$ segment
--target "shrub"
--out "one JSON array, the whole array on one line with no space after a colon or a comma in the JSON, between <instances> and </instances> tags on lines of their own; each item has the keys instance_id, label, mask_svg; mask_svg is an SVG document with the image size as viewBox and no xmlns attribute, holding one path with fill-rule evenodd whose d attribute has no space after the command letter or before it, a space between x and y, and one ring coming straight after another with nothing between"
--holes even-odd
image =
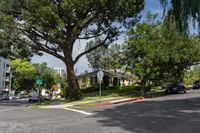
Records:
<instances>
[{"instance_id":1,"label":"shrub","mask_svg":"<svg viewBox=\"0 0 200 133\"><path fill-rule=\"evenodd\" d=\"M145 86L145 92L147 92L151 91L152 86Z\"/></svg>"},{"instance_id":2,"label":"shrub","mask_svg":"<svg viewBox=\"0 0 200 133\"><path fill-rule=\"evenodd\" d=\"M120 86L120 90L130 90L139 91L140 90L140 86Z\"/></svg>"},{"instance_id":3,"label":"shrub","mask_svg":"<svg viewBox=\"0 0 200 133\"><path fill-rule=\"evenodd\" d=\"M99 90L99 88L97 87L89 87L85 89L80 90L82 91L80 92L85 93L95 92Z\"/></svg>"},{"instance_id":4,"label":"shrub","mask_svg":"<svg viewBox=\"0 0 200 133\"><path fill-rule=\"evenodd\" d=\"M119 82L117 77L116 76L113 80L113 86L119 86Z\"/></svg>"},{"instance_id":5,"label":"shrub","mask_svg":"<svg viewBox=\"0 0 200 133\"><path fill-rule=\"evenodd\" d=\"M68 99L69 95L69 89L70 88L66 87L64 89L64 95L65 99Z\"/></svg>"},{"instance_id":6,"label":"shrub","mask_svg":"<svg viewBox=\"0 0 200 133\"><path fill-rule=\"evenodd\" d=\"M118 90L119 88L119 86L108 86L104 89L109 90Z\"/></svg>"},{"instance_id":7,"label":"shrub","mask_svg":"<svg viewBox=\"0 0 200 133\"><path fill-rule=\"evenodd\" d=\"M80 90L82 91L80 92L85 93L95 92L99 91L99 87L89 87L85 89ZM116 90L120 88L117 86L105 86L107 87L103 86L102 85L102 90Z\"/></svg>"}]
</instances>

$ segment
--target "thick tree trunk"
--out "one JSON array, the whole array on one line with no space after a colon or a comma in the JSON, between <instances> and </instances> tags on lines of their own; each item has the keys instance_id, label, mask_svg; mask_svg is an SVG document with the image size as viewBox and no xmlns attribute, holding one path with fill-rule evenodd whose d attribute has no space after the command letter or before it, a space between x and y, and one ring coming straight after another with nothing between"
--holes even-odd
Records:
<instances>
[{"instance_id":1,"label":"thick tree trunk","mask_svg":"<svg viewBox=\"0 0 200 133\"><path fill-rule=\"evenodd\" d=\"M66 63L67 69L67 73L68 89L70 90L64 92L68 92L67 96L68 95L67 99L71 101L78 100L80 100L82 96L80 90L78 82L76 78L76 76L74 72L74 67L73 63L66 62L68 63Z\"/></svg>"},{"instance_id":2,"label":"thick tree trunk","mask_svg":"<svg viewBox=\"0 0 200 133\"><path fill-rule=\"evenodd\" d=\"M143 97L145 93L145 85L143 83L140 90L140 95Z\"/></svg>"},{"instance_id":3,"label":"thick tree trunk","mask_svg":"<svg viewBox=\"0 0 200 133\"><path fill-rule=\"evenodd\" d=\"M143 97L145 93L145 88L146 80L144 79L143 78L141 82L140 95Z\"/></svg>"}]
</instances>

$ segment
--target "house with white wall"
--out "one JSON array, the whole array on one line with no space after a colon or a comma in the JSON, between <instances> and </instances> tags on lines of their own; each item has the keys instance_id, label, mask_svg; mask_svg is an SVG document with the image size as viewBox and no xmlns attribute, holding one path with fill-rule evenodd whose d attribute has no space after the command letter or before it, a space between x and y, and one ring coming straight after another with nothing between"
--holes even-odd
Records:
<instances>
[{"instance_id":1,"label":"house with white wall","mask_svg":"<svg viewBox=\"0 0 200 133\"><path fill-rule=\"evenodd\" d=\"M0 56L0 92L7 92L11 91L11 76L12 78L11 69L11 61Z\"/></svg>"}]
</instances>

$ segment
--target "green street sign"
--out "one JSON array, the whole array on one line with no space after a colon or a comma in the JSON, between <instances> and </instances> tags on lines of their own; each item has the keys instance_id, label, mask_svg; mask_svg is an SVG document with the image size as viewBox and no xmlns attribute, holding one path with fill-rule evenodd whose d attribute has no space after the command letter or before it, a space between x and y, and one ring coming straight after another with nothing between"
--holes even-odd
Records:
<instances>
[{"instance_id":1,"label":"green street sign","mask_svg":"<svg viewBox=\"0 0 200 133\"><path fill-rule=\"evenodd\" d=\"M36 79L36 85L42 85L43 84L43 80L41 79Z\"/></svg>"}]
</instances>

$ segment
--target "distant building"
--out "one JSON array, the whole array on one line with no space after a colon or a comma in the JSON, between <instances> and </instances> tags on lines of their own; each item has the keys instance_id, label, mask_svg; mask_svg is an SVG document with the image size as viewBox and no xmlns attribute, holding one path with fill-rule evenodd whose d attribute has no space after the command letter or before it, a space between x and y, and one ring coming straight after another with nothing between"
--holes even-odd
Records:
<instances>
[{"instance_id":1,"label":"distant building","mask_svg":"<svg viewBox=\"0 0 200 133\"><path fill-rule=\"evenodd\" d=\"M61 68L54 68L52 69L56 72L55 73L61 76L64 76L62 75L66 74L65 69Z\"/></svg>"},{"instance_id":2,"label":"distant building","mask_svg":"<svg viewBox=\"0 0 200 133\"><path fill-rule=\"evenodd\" d=\"M103 82L102 84L105 86L120 86L125 85L125 86L129 85L133 85L137 80L137 77L135 75L127 73L124 74L122 73L109 70L103 70L104 73ZM77 77L79 85L81 89L85 89L89 87L98 87L98 83L97 76L98 70L95 70L95 71L87 73L82 74L78 76Z\"/></svg>"},{"instance_id":3,"label":"distant building","mask_svg":"<svg viewBox=\"0 0 200 133\"><path fill-rule=\"evenodd\" d=\"M7 92L11 90L11 75L12 77L11 72L10 65L11 67L11 61L2 57L0 57L0 92Z\"/></svg>"}]
</instances>

